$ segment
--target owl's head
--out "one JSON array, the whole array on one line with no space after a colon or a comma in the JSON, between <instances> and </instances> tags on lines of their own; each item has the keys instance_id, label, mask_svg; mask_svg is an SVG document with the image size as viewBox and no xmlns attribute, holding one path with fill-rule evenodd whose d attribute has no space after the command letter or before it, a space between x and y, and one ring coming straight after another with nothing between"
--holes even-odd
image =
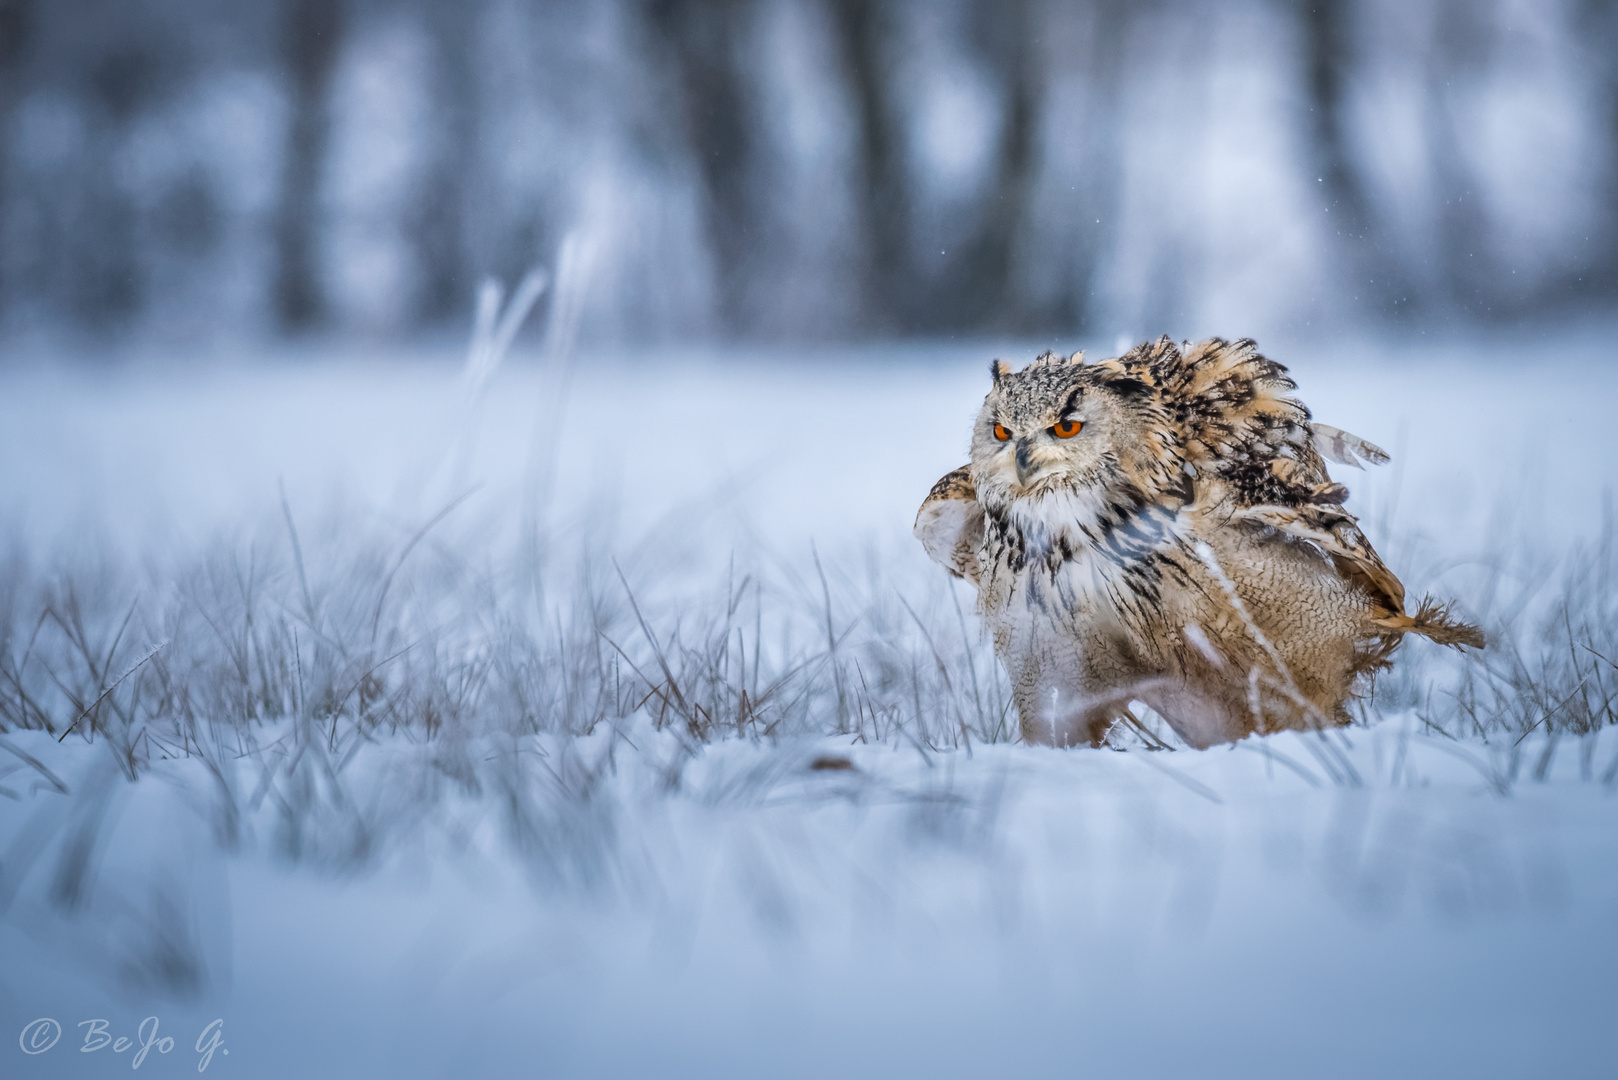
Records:
<instances>
[{"instance_id":1,"label":"owl's head","mask_svg":"<svg viewBox=\"0 0 1618 1080\"><path fill-rule=\"evenodd\" d=\"M993 383L974 427L970 467L979 497L988 506L1006 507L1017 501L1059 493L1104 489L1138 474L1149 458L1160 456L1163 426L1156 416L1156 397L1149 386L1112 362L1085 364L1080 353L1068 359L1048 352L1018 373L1001 360L991 366Z\"/></svg>"}]
</instances>

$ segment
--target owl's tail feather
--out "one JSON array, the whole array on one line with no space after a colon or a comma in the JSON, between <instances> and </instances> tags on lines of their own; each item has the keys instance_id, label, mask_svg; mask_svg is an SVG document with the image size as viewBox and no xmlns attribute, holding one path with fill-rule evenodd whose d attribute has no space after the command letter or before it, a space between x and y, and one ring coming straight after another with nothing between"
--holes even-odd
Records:
<instances>
[{"instance_id":1,"label":"owl's tail feather","mask_svg":"<svg viewBox=\"0 0 1618 1080\"><path fill-rule=\"evenodd\" d=\"M1441 645L1483 649L1487 640L1479 627L1457 620L1450 613L1448 605L1427 596L1422 602L1414 616L1398 614L1375 620L1376 624L1398 633L1418 633Z\"/></svg>"}]
</instances>

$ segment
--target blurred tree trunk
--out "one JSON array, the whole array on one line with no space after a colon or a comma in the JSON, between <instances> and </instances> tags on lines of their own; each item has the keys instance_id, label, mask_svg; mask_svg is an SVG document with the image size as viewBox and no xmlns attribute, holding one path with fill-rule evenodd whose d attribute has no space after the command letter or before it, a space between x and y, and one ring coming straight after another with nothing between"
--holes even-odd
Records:
<instances>
[{"instance_id":1,"label":"blurred tree trunk","mask_svg":"<svg viewBox=\"0 0 1618 1080\"><path fill-rule=\"evenodd\" d=\"M482 4L464 0L458 3L428 2L427 27L436 47L438 92L435 96L438 137L412 230L417 245L423 277L416 317L425 324L464 316L471 310L471 289L468 277L468 195L477 177L479 159L477 82L474 60L475 35Z\"/></svg>"},{"instance_id":2,"label":"blurred tree trunk","mask_svg":"<svg viewBox=\"0 0 1618 1080\"><path fill-rule=\"evenodd\" d=\"M861 227L867 239L863 289L867 327L880 330L909 329L918 315L905 287L914 276L910 251L911 198L903 153L903 134L887 81L889 39L892 35L889 11L881 0L826 0L846 77L856 110Z\"/></svg>"},{"instance_id":3,"label":"blurred tree trunk","mask_svg":"<svg viewBox=\"0 0 1618 1080\"><path fill-rule=\"evenodd\" d=\"M1601 126L1595 134L1604 141L1602 187L1606 194L1606 220L1588 271L1573 287L1576 295L1610 305L1618 293L1618 0L1584 0L1576 10L1572 25L1584 43L1585 53L1592 61L1591 79L1595 86Z\"/></svg>"},{"instance_id":4,"label":"blurred tree trunk","mask_svg":"<svg viewBox=\"0 0 1618 1080\"><path fill-rule=\"evenodd\" d=\"M32 0L0 0L0 135L11 131L11 118L20 95L21 74L19 70L25 62L32 28ZM0 149L0 223L4 222L12 207L9 148ZM4 316L13 299L12 283L0 276L0 317ZM0 262L0 275L7 268Z\"/></svg>"},{"instance_id":5,"label":"blurred tree trunk","mask_svg":"<svg viewBox=\"0 0 1618 1080\"><path fill-rule=\"evenodd\" d=\"M669 55L683 125L704 189L704 228L718 265L721 319L732 333L752 329L755 257L768 250L768 223L755 193L759 178L756 122L749 103L754 95L745 84L741 64L746 41L746 17L752 5L740 0L706 0L702 2L656 0L646 9L655 38L670 47Z\"/></svg>"},{"instance_id":6,"label":"blurred tree trunk","mask_svg":"<svg viewBox=\"0 0 1618 1080\"><path fill-rule=\"evenodd\" d=\"M979 0L974 5L971 29L974 44L1001 85L1004 110L994 176L973 235L964 245L937 295L927 306L942 316L944 328L1029 330L1031 313L1024 306L1016 262L1027 226L1038 152L1039 112L1043 96L1043 72L1028 0Z\"/></svg>"},{"instance_id":7,"label":"blurred tree trunk","mask_svg":"<svg viewBox=\"0 0 1618 1080\"><path fill-rule=\"evenodd\" d=\"M1316 173L1329 223L1340 242L1348 267L1348 283L1364 308L1387 316L1410 312L1413 295L1410 282L1380 244L1370 200L1354 163L1355 152L1344 129L1344 100L1353 62L1351 39L1351 0L1303 0L1302 13L1306 49L1305 70L1309 103L1309 133Z\"/></svg>"},{"instance_id":8,"label":"blurred tree trunk","mask_svg":"<svg viewBox=\"0 0 1618 1080\"><path fill-rule=\"evenodd\" d=\"M1463 140L1469 135L1458 112L1469 90L1474 93L1488 67L1494 29L1487 15L1465 0L1437 0L1434 32L1425 71L1426 148L1434 181L1437 245L1434 253L1441 278L1435 301L1474 318L1499 319L1513 299L1500 291L1504 279L1493 262L1489 238L1490 223L1480 201L1472 171L1463 153Z\"/></svg>"},{"instance_id":9,"label":"blurred tree trunk","mask_svg":"<svg viewBox=\"0 0 1618 1080\"><path fill-rule=\"evenodd\" d=\"M310 330L325 320L328 311L319 264L319 196L330 136L330 87L343 32L342 0L285 0L282 47L291 85L291 119L285 149L276 234L277 268L275 300L277 316L284 331Z\"/></svg>"},{"instance_id":10,"label":"blurred tree trunk","mask_svg":"<svg viewBox=\"0 0 1618 1080\"><path fill-rule=\"evenodd\" d=\"M68 298L74 314L85 325L103 330L113 329L139 313L147 298L152 253L143 231L140 180L119 167L121 154L139 120L159 110L163 99L184 81L172 42L146 20L147 12L136 8L108 39L110 44L89 65L85 82L89 107L84 153L72 182L78 197L68 219L72 232L67 239Z\"/></svg>"},{"instance_id":11,"label":"blurred tree trunk","mask_svg":"<svg viewBox=\"0 0 1618 1080\"><path fill-rule=\"evenodd\" d=\"M1126 77L1131 68L1124 53L1131 15L1131 0L1096 0L1091 9L1087 55L1098 104L1093 122L1100 128L1093 156L1099 164L1088 179L1090 201L1082 211L1084 221L1095 221L1095 230L1083 229L1089 240L1076 252L1075 295L1070 319L1057 325L1094 332L1115 316L1104 301L1099 279L1108 253L1120 240L1122 171L1116 164L1120 159L1120 118Z\"/></svg>"}]
</instances>

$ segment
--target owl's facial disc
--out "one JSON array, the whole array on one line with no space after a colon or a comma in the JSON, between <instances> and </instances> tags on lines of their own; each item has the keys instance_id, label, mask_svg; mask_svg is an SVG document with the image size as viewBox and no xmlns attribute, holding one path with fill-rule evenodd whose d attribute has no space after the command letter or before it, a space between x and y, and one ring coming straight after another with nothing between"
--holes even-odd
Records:
<instances>
[{"instance_id":1,"label":"owl's facial disc","mask_svg":"<svg viewBox=\"0 0 1618 1080\"><path fill-rule=\"evenodd\" d=\"M1014 460L1018 484L1024 494L1032 493L1041 481L1065 470L1071 463L1070 447L1061 445L1079 434L1084 425L1082 419L1063 419L1049 427L1031 432L1015 439Z\"/></svg>"},{"instance_id":2,"label":"owl's facial disc","mask_svg":"<svg viewBox=\"0 0 1618 1080\"><path fill-rule=\"evenodd\" d=\"M971 469L978 496L986 507L1003 508L1017 502L1042 503L1048 495L1078 493L1107 486L1117 474L1120 459L1133 455L1146 434L1137 419L1129 388L1120 389L1112 373L1049 353L1018 373L997 364L993 385L982 406L973 432Z\"/></svg>"},{"instance_id":3,"label":"owl's facial disc","mask_svg":"<svg viewBox=\"0 0 1618 1080\"><path fill-rule=\"evenodd\" d=\"M1086 412L1082 395L1074 392L1060 409L1044 408L1031 413L1020 410L991 409L986 429L992 440L985 440L985 447L996 460L1013 495L1025 497L1074 477L1083 470L1083 462L1094 455L1094 446L1088 446Z\"/></svg>"}]
</instances>

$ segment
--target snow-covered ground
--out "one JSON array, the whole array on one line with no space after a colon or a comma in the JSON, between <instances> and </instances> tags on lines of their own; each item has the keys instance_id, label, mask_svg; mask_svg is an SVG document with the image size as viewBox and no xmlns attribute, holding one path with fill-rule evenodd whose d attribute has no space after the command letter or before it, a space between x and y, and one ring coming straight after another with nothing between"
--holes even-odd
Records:
<instances>
[{"instance_id":1,"label":"snow-covered ground","mask_svg":"<svg viewBox=\"0 0 1618 1080\"><path fill-rule=\"evenodd\" d=\"M0 798L0 1034L5 1076L87 1076L129 1067L138 1048L81 1052L89 1019L132 1039L150 1015L176 1044L139 1065L172 1076L198 1068L197 1034L221 1017L225 1035L206 1072L245 1076L1607 1076L1618 924L1618 804L1609 775L1618 736L1449 738L1396 708L1372 725L1325 737L1285 735L1203 753L1061 752L1001 743L942 749L805 732L694 743L641 710L616 728L510 746L489 735L462 748L480 782L442 797L368 862L291 856L269 800L252 804L231 854L221 853L214 777L194 759L158 760L138 783L123 782L102 743L13 729L0 750L34 756L75 793L65 797L27 768L0 777L15 798ZM1028 345L867 348L822 354L585 356L558 402L556 376L514 360L472 401L451 364L377 357L212 367L73 368L0 374L0 504L21 546L173 556L279 520L282 496L300 518L376 521L404 536L467 490L456 546L498 545L540 501L546 522L634 563L629 575L723 575L732 552L814 572L813 558L881 569L875 580L904 589L938 575L907 535L916 504L936 476L960 463L991 355L1031 358ZM1618 393L1603 334L1397 347L1360 341L1281 350L1315 415L1393 450L1393 467L1344 478L1375 542L1411 585L1468 600L1479 565L1523 545L1551 559L1599 535L1614 473L1609 418ZM544 760L558 783L590 786L515 834L482 768L501 756ZM431 742L401 735L359 758L345 790L384 816L410 817L391 779L435 752ZM44 1016L64 1028L51 1050L25 1055L18 1036ZM79 836L92 847L80 879L58 869Z\"/></svg>"}]
</instances>

